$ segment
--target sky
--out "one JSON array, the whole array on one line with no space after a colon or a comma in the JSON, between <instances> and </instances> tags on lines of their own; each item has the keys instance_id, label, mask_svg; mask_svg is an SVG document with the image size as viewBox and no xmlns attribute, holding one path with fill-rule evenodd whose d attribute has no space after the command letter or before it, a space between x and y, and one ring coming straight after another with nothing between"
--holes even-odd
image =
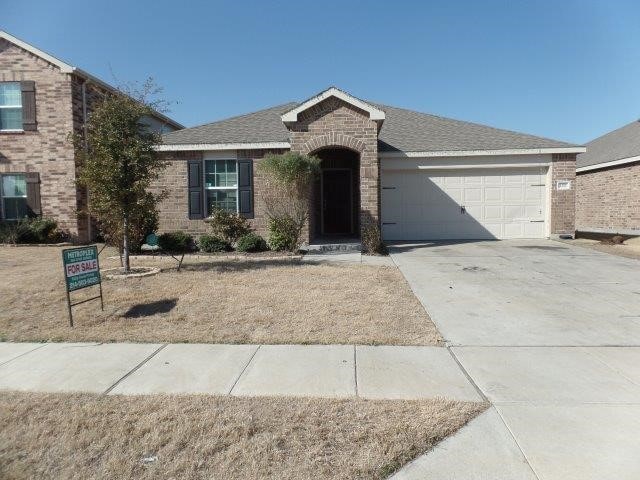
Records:
<instances>
[{"instance_id":1,"label":"sky","mask_svg":"<svg viewBox=\"0 0 640 480\"><path fill-rule=\"evenodd\" d=\"M143 81L150 76L164 89L162 96L171 103L169 116L189 127L292 101L302 101L334 85L361 99L581 144L640 118L640 3L636 0L472 0L464 1L342 0L252 1L82 0L0 0L0 28L35 46L110 83Z\"/></svg>"}]
</instances>

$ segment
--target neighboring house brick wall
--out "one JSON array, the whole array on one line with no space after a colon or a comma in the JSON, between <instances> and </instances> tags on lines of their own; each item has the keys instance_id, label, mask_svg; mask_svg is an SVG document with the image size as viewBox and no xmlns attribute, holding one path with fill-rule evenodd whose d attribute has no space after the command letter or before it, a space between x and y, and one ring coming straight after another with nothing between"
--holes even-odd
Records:
<instances>
[{"instance_id":1,"label":"neighboring house brick wall","mask_svg":"<svg viewBox=\"0 0 640 480\"><path fill-rule=\"evenodd\" d=\"M576 174L575 170L576 154L553 154L552 158L551 213L551 235L557 235L566 234L573 235L575 232L575 210L576 184L575 180ZM571 183L571 190L557 190L557 180L569 180Z\"/></svg>"},{"instance_id":2,"label":"neighboring house brick wall","mask_svg":"<svg viewBox=\"0 0 640 480\"><path fill-rule=\"evenodd\" d=\"M55 218L61 228L68 231L76 241L79 236L75 179L75 158L73 146L68 140L68 135L73 130L72 107L72 83L70 74L61 73L59 69L40 58L0 38L0 81L15 81L30 80L35 81L37 131L30 132L0 134L0 173L38 172L40 176L40 188L42 211L43 216Z\"/></svg>"},{"instance_id":3,"label":"neighboring house brick wall","mask_svg":"<svg viewBox=\"0 0 640 480\"><path fill-rule=\"evenodd\" d=\"M369 225L378 223L380 207L379 182L380 170L378 155L378 125L370 119L368 114L337 98L331 97L300 113L298 121L289 125L291 150L305 154L311 154L324 148L339 147L345 147L360 153L360 221L361 229ZM314 225L310 225L309 231L314 231Z\"/></svg>"},{"instance_id":4,"label":"neighboring house brick wall","mask_svg":"<svg viewBox=\"0 0 640 480\"><path fill-rule=\"evenodd\" d=\"M576 229L584 231L601 230L615 233L625 230L637 230L640 235L640 162L635 163L616 167L578 173L576 180Z\"/></svg>"}]
</instances>

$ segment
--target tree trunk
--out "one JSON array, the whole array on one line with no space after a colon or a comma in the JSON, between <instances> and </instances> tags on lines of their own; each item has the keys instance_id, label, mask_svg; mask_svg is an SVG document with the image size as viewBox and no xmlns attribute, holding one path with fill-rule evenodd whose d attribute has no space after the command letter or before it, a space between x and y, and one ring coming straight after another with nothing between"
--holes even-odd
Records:
<instances>
[{"instance_id":1,"label":"tree trunk","mask_svg":"<svg viewBox=\"0 0 640 480\"><path fill-rule=\"evenodd\" d=\"M128 215L125 214L123 221L123 250L124 270L125 274L130 272L129 245L129 222Z\"/></svg>"}]
</instances>

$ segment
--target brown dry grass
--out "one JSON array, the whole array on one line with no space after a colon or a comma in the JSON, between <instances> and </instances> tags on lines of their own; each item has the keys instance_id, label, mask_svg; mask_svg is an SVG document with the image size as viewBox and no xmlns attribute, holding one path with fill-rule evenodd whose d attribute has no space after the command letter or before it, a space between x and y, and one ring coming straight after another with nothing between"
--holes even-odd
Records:
<instances>
[{"instance_id":1,"label":"brown dry grass","mask_svg":"<svg viewBox=\"0 0 640 480\"><path fill-rule=\"evenodd\" d=\"M441 339L434 325L396 268L360 265L306 264L287 259L233 260L217 258L205 259L186 259L181 272L175 271L175 262L163 260L165 270L157 276L135 279L104 280L105 312L100 311L99 302L91 302L74 308L75 328L68 326L60 247L0 247L0 337L13 341L107 341L237 343L284 343L426 345L438 344ZM100 256L102 268L119 266L118 260L107 258L111 254L106 251ZM74 299L96 293L97 287L73 293Z\"/></svg>"},{"instance_id":2,"label":"brown dry grass","mask_svg":"<svg viewBox=\"0 0 640 480\"><path fill-rule=\"evenodd\" d=\"M382 479L457 430L486 407L482 404L439 400L417 401L384 401L276 398L246 398L199 396L111 396L103 397L85 394L31 394L0 392L0 477L7 480L42 478L87 479L223 478L228 479ZM144 464L142 458L157 456L153 463Z\"/></svg>"}]
</instances>

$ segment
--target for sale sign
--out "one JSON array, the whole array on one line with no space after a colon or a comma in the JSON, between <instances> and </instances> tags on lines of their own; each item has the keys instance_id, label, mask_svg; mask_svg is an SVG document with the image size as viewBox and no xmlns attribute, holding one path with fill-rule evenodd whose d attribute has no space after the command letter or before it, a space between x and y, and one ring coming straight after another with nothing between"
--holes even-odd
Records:
<instances>
[{"instance_id":1,"label":"for sale sign","mask_svg":"<svg viewBox=\"0 0 640 480\"><path fill-rule=\"evenodd\" d=\"M83 247L63 250L63 263L65 274L67 290L69 292L95 285L100 283L100 276L98 258L98 252L96 246Z\"/></svg>"}]
</instances>

